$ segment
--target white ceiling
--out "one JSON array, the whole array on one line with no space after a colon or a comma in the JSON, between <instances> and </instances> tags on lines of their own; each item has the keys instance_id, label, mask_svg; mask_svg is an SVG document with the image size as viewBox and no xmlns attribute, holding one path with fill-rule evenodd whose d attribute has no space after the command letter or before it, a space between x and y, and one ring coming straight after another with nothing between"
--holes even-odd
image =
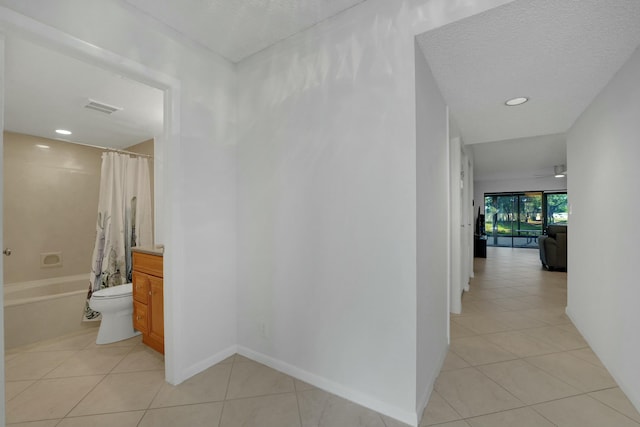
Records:
<instances>
[{"instance_id":1,"label":"white ceiling","mask_svg":"<svg viewBox=\"0 0 640 427\"><path fill-rule=\"evenodd\" d=\"M6 41L6 82L5 129L9 131L88 144L118 148L125 148L151 138L162 132L163 95L160 91L110 72L9 35ZM161 22L164 26L195 42L232 60L237 61L366 0L236 0L230 1L204 0L126 0L130 7L135 8ZM89 98L113 106L122 107L121 111L108 115L84 108ZM70 130L74 133L66 138L53 132L61 128Z\"/></svg>"},{"instance_id":2,"label":"white ceiling","mask_svg":"<svg viewBox=\"0 0 640 427\"><path fill-rule=\"evenodd\" d=\"M640 44L640 0L517 0L508 4L423 34L418 40L466 144L562 133L566 132L576 119ZM516 96L530 96L530 102L518 107L505 107L503 101Z\"/></svg>"},{"instance_id":3,"label":"white ceiling","mask_svg":"<svg viewBox=\"0 0 640 427\"><path fill-rule=\"evenodd\" d=\"M366 0L186 0L124 0L129 4L169 26L191 39L235 63L275 43L312 26Z\"/></svg>"},{"instance_id":4,"label":"white ceiling","mask_svg":"<svg viewBox=\"0 0 640 427\"><path fill-rule=\"evenodd\" d=\"M472 145L474 161L474 180L479 181L550 177L554 175L554 165L567 165L566 148L566 140L564 134L556 134L543 136L531 137Z\"/></svg>"},{"instance_id":5,"label":"white ceiling","mask_svg":"<svg viewBox=\"0 0 640 427\"><path fill-rule=\"evenodd\" d=\"M159 90L55 52L19 38L8 36L6 40L5 101L5 130L54 139L65 139L74 142L118 148L128 147L161 134L163 122L163 93ZM90 98L105 104L122 107L122 110L109 115L84 108ZM53 131L60 128L72 131L72 136L63 137Z\"/></svg>"}]
</instances>

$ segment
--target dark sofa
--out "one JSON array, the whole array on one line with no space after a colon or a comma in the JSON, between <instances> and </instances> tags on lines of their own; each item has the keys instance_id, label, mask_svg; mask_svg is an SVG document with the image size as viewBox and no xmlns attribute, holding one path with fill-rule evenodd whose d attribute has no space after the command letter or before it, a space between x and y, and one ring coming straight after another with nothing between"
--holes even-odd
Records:
<instances>
[{"instance_id":1,"label":"dark sofa","mask_svg":"<svg viewBox=\"0 0 640 427\"><path fill-rule=\"evenodd\" d=\"M561 225L550 225L547 229L547 234L539 237L538 242L540 254L540 259L543 266L550 270L557 269L567 270L567 226Z\"/></svg>"}]
</instances>

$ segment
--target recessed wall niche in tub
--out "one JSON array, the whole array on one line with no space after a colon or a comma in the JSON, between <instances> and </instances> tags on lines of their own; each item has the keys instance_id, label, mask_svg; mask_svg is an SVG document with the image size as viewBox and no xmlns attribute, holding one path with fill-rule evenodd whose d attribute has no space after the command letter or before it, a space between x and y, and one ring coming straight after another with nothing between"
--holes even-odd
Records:
<instances>
[{"instance_id":1,"label":"recessed wall niche in tub","mask_svg":"<svg viewBox=\"0 0 640 427\"><path fill-rule=\"evenodd\" d=\"M5 343L9 348L98 325L93 322L82 324L81 319L89 284L89 274L96 233L96 220L100 182L101 157L104 150L66 142L11 132L4 132L4 226L4 245L12 249L12 255L4 258L4 280L6 294L5 309ZM153 155L153 140L149 140L127 149ZM37 320L38 316L47 318L59 325L50 325ZM41 290L39 285L24 288L24 284L43 284ZM72 296L70 289L77 289ZM72 299L80 302L72 305ZM22 307L31 303L31 308ZM33 292L44 293L37 296Z\"/></svg>"},{"instance_id":2,"label":"recessed wall niche in tub","mask_svg":"<svg viewBox=\"0 0 640 427\"><path fill-rule=\"evenodd\" d=\"M21 346L71 333L85 330L99 326L99 322L81 322L88 285L88 272L86 274L34 281L5 284L4 293L5 348L9 349Z\"/></svg>"},{"instance_id":3,"label":"recessed wall niche in tub","mask_svg":"<svg viewBox=\"0 0 640 427\"><path fill-rule=\"evenodd\" d=\"M96 211L100 180L101 150L70 143L11 132L4 132L4 187L4 245L12 250L11 256L4 257L5 309L5 342L8 348L51 338L86 327L81 321L91 268L91 254L95 238Z\"/></svg>"},{"instance_id":4,"label":"recessed wall niche in tub","mask_svg":"<svg viewBox=\"0 0 640 427\"><path fill-rule=\"evenodd\" d=\"M4 246L12 249L12 255L4 258L4 283L25 282L80 274L91 271L91 257L95 236L102 150L70 143L11 132L4 132L4 227ZM51 260L51 254L59 254L60 264L45 264Z\"/></svg>"}]
</instances>

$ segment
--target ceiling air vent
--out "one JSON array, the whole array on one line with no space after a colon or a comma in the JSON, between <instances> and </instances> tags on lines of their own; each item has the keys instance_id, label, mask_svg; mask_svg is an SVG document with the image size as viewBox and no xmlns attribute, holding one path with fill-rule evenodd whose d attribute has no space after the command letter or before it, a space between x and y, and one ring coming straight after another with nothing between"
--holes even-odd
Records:
<instances>
[{"instance_id":1,"label":"ceiling air vent","mask_svg":"<svg viewBox=\"0 0 640 427\"><path fill-rule=\"evenodd\" d=\"M106 104L90 99L89 98L89 102L83 107L90 109L101 112L107 114L111 114L122 109L121 107L117 107Z\"/></svg>"}]
</instances>

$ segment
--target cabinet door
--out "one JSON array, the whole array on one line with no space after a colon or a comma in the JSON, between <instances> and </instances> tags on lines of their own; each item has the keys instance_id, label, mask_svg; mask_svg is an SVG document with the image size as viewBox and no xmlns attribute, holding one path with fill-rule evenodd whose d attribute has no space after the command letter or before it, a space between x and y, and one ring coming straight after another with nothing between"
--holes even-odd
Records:
<instances>
[{"instance_id":1,"label":"cabinet door","mask_svg":"<svg viewBox=\"0 0 640 427\"><path fill-rule=\"evenodd\" d=\"M134 301L138 301L144 304L148 304L149 300L149 277L152 277L145 274L134 271L132 274L132 278L133 294Z\"/></svg>"},{"instance_id":2,"label":"cabinet door","mask_svg":"<svg viewBox=\"0 0 640 427\"><path fill-rule=\"evenodd\" d=\"M148 334L148 309L147 305L143 304L138 301L134 301L133 322L133 327L138 331L144 334Z\"/></svg>"},{"instance_id":3,"label":"cabinet door","mask_svg":"<svg viewBox=\"0 0 640 427\"><path fill-rule=\"evenodd\" d=\"M149 316L149 336L154 339L162 343L164 342L164 326L163 303L163 279L158 277L148 276L150 284Z\"/></svg>"}]
</instances>

